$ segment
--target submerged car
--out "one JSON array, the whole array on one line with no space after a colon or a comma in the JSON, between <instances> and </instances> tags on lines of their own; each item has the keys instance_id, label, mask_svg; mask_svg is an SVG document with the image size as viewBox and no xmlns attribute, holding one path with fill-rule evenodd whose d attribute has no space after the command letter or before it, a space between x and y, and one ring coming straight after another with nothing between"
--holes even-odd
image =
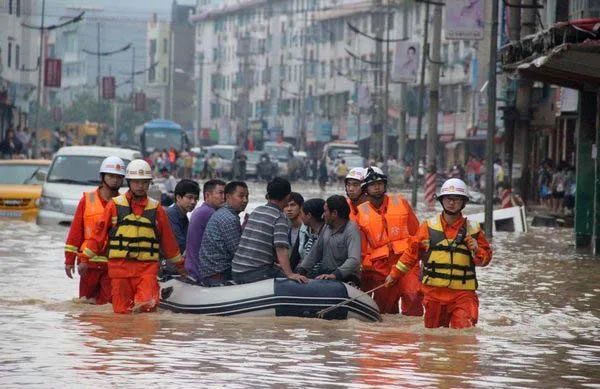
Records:
<instances>
[{"instance_id":1,"label":"submerged car","mask_svg":"<svg viewBox=\"0 0 600 389\"><path fill-rule=\"evenodd\" d=\"M0 217L5 218L16 218L29 221L34 221L38 213L37 202L41 195L43 182L50 164L50 160L0 160Z\"/></svg>"}]
</instances>

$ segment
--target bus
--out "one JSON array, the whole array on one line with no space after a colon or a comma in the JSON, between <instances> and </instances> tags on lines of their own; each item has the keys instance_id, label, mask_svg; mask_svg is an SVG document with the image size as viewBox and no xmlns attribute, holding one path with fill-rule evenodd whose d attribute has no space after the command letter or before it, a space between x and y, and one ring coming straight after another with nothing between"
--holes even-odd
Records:
<instances>
[{"instance_id":1,"label":"bus","mask_svg":"<svg viewBox=\"0 0 600 389\"><path fill-rule=\"evenodd\" d=\"M185 132L179 124L169 120L160 119L156 119L144 124L140 134L140 142L141 150L144 156L147 156L155 151L169 150L169 149L173 148L179 152L186 150L189 146L189 141Z\"/></svg>"}]
</instances>

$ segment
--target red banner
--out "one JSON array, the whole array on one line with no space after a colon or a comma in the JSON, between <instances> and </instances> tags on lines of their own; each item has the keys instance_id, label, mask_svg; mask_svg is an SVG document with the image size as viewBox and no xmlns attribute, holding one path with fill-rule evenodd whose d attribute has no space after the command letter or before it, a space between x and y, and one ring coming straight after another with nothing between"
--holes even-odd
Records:
<instances>
[{"instance_id":1,"label":"red banner","mask_svg":"<svg viewBox=\"0 0 600 389\"><path fill-rule=\"evenodd\" d=\"M145 93L139 92L134 94L134 110L137 111L145 111L145 102L146 98Z\"/></svg>"},{"instance_id":2,"label":"red banner","mask_svg":"<svg viewBox=\"0 0 600 389\"><path fill-rule=\"evenodd\" d=\"M114 99L115 97L115 92L116 86L115 77L102 77L102 95L103 99Z\"/></svg>"},{"instance_id":3,"label":"red banner","mask_svg":"<svg viewBox=\"0 0 600 389\"><path fill-rule=\"evenodd\" d=\"M60 59L48 58L45 59L44 74L44 87L55 87L60 88L61 84L61 74L62 70L61 68L62 63Z\"/></svg>"}]
</instances>

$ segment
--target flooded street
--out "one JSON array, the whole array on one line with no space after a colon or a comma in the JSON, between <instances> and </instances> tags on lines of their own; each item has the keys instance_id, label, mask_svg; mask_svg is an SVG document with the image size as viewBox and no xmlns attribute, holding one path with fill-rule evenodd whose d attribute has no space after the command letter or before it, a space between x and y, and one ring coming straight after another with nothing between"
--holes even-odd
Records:
<instances>
[{"instance_id":1,"label":"flooded street","mask_svg":"<svg viewBox=\"0 0 600 389\"><path fill-rule=\"evenodd\" d=\"M43 228L33 223L0 221L0 271L4 285L0 289L0 350L0 387L141 387L151 385L161 387L295 387L434 387L453 388L476 387L600 387L600 260L575 253L572 229L532 228L528 234L497 233L493 240L494 258L490 266L477 272L480 283L480 321L476 329L460 331L445 329L425 330L421 319L385 315L382 323L365 323L352 320L332 322L313 319L269 318L227 318L195 316L161 311L155 314L114 315L110 306L91 306L72 303L71 299L77 295L78 279L69 280L63 271L65 227ZM252 185L250 210L264 200L264 188ZM317 187L297 184L292 187L304 194L306 199L320 195Z\"/></svg>"}]
</instances>

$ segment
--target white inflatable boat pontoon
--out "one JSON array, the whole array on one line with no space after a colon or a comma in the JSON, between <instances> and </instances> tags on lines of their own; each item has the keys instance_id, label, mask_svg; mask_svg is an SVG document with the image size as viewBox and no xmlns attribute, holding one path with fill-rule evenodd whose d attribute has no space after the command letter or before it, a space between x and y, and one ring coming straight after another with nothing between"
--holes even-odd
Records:
<instances>
[{"instance_id":1,"label":"white inflatable boat pontoon","mask_svg":"<svg viewBox=\"0 0 600 389\"><path fill-rule=\"evenodd\" d=\"M317 317L317 312L358 296L357 299L332 310L324 314L324 319L344 319L353 318L366 321L379 321L380 317L378 306L369 295L362 295L362 291L342 282L327 280L312 280L307 284L302 284L295 281L281 278L264 280L255 283L216 287L206 287L181 281L177 277L160 283L161 295L160 307L175 312L223 316L278 316Z\"/></svg>"}]
</instances>

